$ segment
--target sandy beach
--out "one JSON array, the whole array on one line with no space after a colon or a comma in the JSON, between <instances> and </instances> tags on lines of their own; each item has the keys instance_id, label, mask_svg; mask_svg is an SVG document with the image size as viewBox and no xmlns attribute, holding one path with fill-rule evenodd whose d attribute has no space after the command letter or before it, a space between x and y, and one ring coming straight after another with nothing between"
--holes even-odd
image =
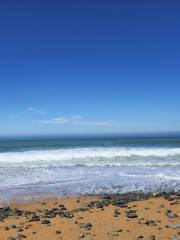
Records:
<instances>
[{"instance_id":1,"label":"sandy beach","mask_svg":"<svg viewBox=\"0 0 180 240\"><path fill-rule=\"evenodd\" d=\"M51 239L56 240L60 239L65 240L75 239L94 240L102 240L121 239L132 240L136 239L141 240L146 239L150 240L157 239L180 239L180 196L177 194L169 194L153 196L147 196L143 194L129 194L125 195L115 195L93 196L70 197L62 198L44 199L40 201L34 201L26 203L15 202L11 202L9 206L5 206L0 209L0 240L18 240L22 239L35 240L47 240Z\"/></svg>"}]
</instances>

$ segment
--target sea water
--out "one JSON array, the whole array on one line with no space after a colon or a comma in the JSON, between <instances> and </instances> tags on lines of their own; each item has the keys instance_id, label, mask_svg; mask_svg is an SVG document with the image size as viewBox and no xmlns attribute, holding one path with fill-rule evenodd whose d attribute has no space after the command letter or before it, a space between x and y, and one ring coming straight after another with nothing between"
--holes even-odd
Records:
<instances>
[{"instance_id":1,"label":"sea water","mask_svg":"<svg viewBox=\"0 0 180 240\"><path fill-rule=\"evenodd\" d=\"M36 195L60 195L83 194L114 193L122 193L132 191L169 191L171 190L180 191L180 138L157 138L144 138L96 138L48 140L0 140L0 194L1 198L6 197Z\"/></svg>"}]
</instances>

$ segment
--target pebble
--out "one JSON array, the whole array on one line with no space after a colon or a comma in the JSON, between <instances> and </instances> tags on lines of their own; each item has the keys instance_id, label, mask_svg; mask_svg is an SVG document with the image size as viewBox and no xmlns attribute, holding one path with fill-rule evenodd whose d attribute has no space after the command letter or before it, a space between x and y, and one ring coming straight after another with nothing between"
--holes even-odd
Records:
<instances>
[{"instance_id":1,"label":"pebble","mask_svg":"<svg viewBox=\"0 0 180 240\"><path fill-rule=\"evenodd\" d=\"M135 239L138 240L143 240L144 238L144 236L140 235L142 236L139 236Z\"/></svg>"},{"instance_id":2,"label":"pebble","mask_svg":"<svg viewBox=\"0 0 180 240\"><path fill-rule=\"evenodd\" d=\"M40 221L40 220L39 216L38 216L34 214L33 214L30 221Z\"/></svg>"},{"instance_id":3,"label":"pebble","mask_svg":"<svg viewBox=\"0 0 180 240\"><path fill-rule=\"evenodd\" d=\"M157 225L154 220L147 220L145 223L146 225L151 226L157 226Z\"/></svg>"},{"instance_id":4,"label":"pebble","mask_svg":"<svg viewBox=\"0 0 180 240\"><path fill-rule=\"evenodd\" d=\"M138 218L138 215L135 213L128 213L126 214L127 218Z\"/></svg>"},{"instance_id":5,"label":"pebble","mask_svg":"<svg viewBox=\"0 0 180 240\"><path fill-rule=\"evenodd\" d=\"M150 240L155 240L155 236L153 236L155 235L151 236L147 239Z\"/></svg>"},{"instance_id":6,"label":"pebble","mask_svg":"<svg viewBox=\"0 0 180 240\"><path fill-rule=\"evenodd\" d=\"M85 236L84 233L80 233L79 237L82 238L86 237Z\"/></svg>"},{"instance_id":7,"label":"pebble","mask_svg":"<svg viewBox=\"0 0 180 240\"><path fill-rule=\"evenodd\" d=\"M45 219L41 221L41 224L50 224L51 222L49 220Z\"/></svg>"},{"instance_id":8,"label":"pebble","mask_svg":"<svg viewBox=\"0 0 180 240\"><path fill-rule=\"evenodd\" d=\"M177 216L178 215L170 210L169 209L166 213L166 215L170 218L176 218Z\"/></svg>"},{"instance_id":9,"label":"pebble","mask_svg":"<svg viewBox=\"0 0 180 240\"><path fill-rule=\"evenodd\" d=\"M21 234L17 234L16 238L22 239L23 238L27 238L25 235Z\"/></svg>"},{"instance_id":10,"label":"pebble","mask_svg":"<svg viewBox=\"0 0 180 240\"><path fill-rule=\"evenodd\" d=\"M10 225L10 228L16 228L16 226L17 225L14 224Z\"/></svg>"},{"instance_id":11,"label":"pebble","mask_svg":"<svg viewBox=\"0 0 180 240\"><path fill-rule=\"evenodd\" d=\"M78 224L79 223L75 220L71 222L74 224Z\"/></svg>"},{"instance_id":12,"label":"pebble","mask_svg":"<svg viewBox=\"0 0 180 240\"><path fill-rule=\"evenodd\" d=\"M83 223L81 226L81 228L89 229L92 228L92 224L90 223Z\"/></svg>"},{"instance_id":13,"label":"pebble","mask_svg":"<svg viewBox=\"0 0 180 240\"><path fill-rule=\"evenodd\" d=\"M118 209L115 209L114 213L114 217L116 217L120 215L121 215L121 214Z\"/></svg>"}]
</instances>

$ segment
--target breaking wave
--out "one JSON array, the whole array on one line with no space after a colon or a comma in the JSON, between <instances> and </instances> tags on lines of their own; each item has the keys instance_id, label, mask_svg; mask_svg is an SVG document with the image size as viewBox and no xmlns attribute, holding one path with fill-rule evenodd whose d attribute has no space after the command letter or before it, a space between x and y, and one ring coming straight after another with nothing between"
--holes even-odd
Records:
<instances>
[{"instance_id":1,"label":"breaking wave","mask_svg":"<svg viewBox=\"0 0 180 240\"><path fill-rule=\"evenodd\" d=\"M114 166L152 166L156 165L165 166L180 166L180 148L149 148L121 147L101 148L96 148L94 147L90 148L76 148L66 149L26 151L0 153L0 164L9 164L7 163L16 164L26 163L25 164L31 163L35 164L41 162L42 165L48 162L52 164L57 163L61 166L74 166L78 165L97 166L105 166L109 165Z\"/></svg>"}]
</instances>

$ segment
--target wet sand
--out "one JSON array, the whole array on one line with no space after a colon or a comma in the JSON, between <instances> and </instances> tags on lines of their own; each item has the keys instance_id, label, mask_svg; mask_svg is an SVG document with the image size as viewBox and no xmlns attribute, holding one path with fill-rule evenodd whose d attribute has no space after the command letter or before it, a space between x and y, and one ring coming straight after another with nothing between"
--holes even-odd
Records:
<instances>
[{"instance_id":1,"label":"wet sand","mask_svg":"<svg viewBox=\"0 0 180 240\"><path fill-rule=\"evenodd\" d=\"M12 202L9 207L4 207L0 209L0 240L19 240L23 239L34 240L77 240L81 239L88 240L114 240L119 239L128 240L132 240L136 239L141 240L145 239L149 240L160 239L180 239L180 195L167 194L168 196L152 196L139 200L129 200L129 198L120 196L91 196L73 197L46 199L38 201L23 203Z\"/></svg>"}]
</instances>

